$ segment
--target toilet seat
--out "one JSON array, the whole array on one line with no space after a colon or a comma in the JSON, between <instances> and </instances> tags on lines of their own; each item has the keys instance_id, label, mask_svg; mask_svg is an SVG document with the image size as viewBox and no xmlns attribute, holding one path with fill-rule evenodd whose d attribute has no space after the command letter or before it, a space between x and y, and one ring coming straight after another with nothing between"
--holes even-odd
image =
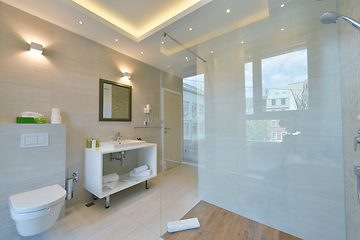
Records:
<instances>
[{"instance_id":1,"label":"toilet seat","mask_svg":"<svg viewBox=\"0 0 360 240\"><path fill-rule=\"evenodd\" d=\"M11 196L9 199L9 204L12 212L17 214L21 214L34 212L47 209L52 207L63 201L67 192L59 185L57 184L50 186L46 187Z\"/></svg>"}]
</instances>

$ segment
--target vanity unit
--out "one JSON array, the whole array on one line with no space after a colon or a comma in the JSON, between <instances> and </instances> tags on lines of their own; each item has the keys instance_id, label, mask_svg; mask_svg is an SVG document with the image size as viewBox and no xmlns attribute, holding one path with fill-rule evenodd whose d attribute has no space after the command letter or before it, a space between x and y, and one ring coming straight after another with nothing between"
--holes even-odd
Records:
<instances>
[{"instance_id":1,"label":"vanity unit","mask_svg":"<svg viewBox=\"0 0 360 240\"><path fill-rule=\"evenodd\" d=\"M96 148L85 148L85 188L94 195L94 199L98 198L100 199L105 197L105 207L108 208L110 201L110 195L123 190L140 183L146 182L146 188L149 188L149 180L157 175L157 144L147 143L143 141L129 140L123 140L125 141L115 142L100 143L100 147ZM128 150L138 150L138 155L137 166L147 165L151 171L151 175L147 177L143 177L134 179L129 178L129 172L119 175L119 180L116 185L112 190L103 190L103 185L102 181L103 175L103 167L104 155L107 154L130 151Z\"/></svg>"}]
</instances>

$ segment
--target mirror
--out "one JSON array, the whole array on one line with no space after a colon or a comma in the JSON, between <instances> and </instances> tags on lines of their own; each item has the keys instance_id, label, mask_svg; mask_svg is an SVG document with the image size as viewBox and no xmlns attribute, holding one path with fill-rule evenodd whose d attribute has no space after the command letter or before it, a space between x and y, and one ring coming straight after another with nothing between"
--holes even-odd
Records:
<instances>
[{"instance_id":1,"label":"mirror","mask_svg":"<svg viewBox=\"0 0 360 240\"><path fill-rule=\"evenodd\" d=\"M121 84L116 82L100 79L99 86L99 121L131 121L131 113L132 91L132 87L130 86Z\"/></svg>"}]
</instances>

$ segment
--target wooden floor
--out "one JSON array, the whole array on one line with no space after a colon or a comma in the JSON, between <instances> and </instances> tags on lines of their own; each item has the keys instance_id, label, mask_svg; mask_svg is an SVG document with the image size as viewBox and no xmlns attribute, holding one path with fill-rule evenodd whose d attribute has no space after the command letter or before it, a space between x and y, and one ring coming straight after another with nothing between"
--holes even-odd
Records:
<instances>
[{"instance_id":1,"label":"wooden floor","mask_svg":"<svg viewBox=\"0 0 360 240\"><path fill-rule=\"evenodd\" d=\"M230 240L234 239L249 240L299 240L301 239L275 229L251 220L201 200L196 206L185 215L182 219L185 219L197 217L200 223L200 228L196 229L172 233L166 232L162 237L167 240L200 240L204 239L209 240L224 240L222 239Z\"/></svg>"}]
</instances>

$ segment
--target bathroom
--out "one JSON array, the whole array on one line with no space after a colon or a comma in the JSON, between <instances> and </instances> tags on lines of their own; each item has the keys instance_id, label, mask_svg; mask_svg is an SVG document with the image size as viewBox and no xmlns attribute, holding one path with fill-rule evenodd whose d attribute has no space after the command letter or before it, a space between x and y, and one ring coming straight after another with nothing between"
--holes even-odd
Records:
<instances>
[{"instance_id":1,"label":"bathroom","mask_svg":"<svg viewBox=\"0 0 360 240\"><path fill-rule=\"evenodd\" d=\"M360 6L356 1L342 0L317 1L296 0L287 2L275 1L258 1L267 3L268 15L259 15L245 23L223 31L206 39L198 39L191 43L183 33L209 15L228 8L234 1L213 1L212 8L205 8L205 14L192 15L191 21L185 20L167 30L168 36L155 36L159 42L158 52L162 53L158 60L163 71L140 60L141 56L152 58L139 47L137 59L75 33L62 27L8 5L11 1L0 1L0 83L1 87L0 124L14 123L21 112L32 111L42 113L49 121L53 107L61 109L62 123L66 124L66 131L59 136L66 144L63 152L53 157L66 160L62 178L67 177L67 169L79 172L79 181L74 183L74 198L65 202L65 218L38 239L65 239L70 236L85 240L86 233L96 221L115 222L128 226L127 234L117 232L116 225L112 224L114 233L131 240L131 233L141 232L150 238L158 239L167 221L180 219L197 198L303 239L356 239L359 234L360 210L356 187L358 182L353 167L359 164L359 150L354 151L354 137L358 136L360 111L359 100L360 33L343 22L329 25L321 24L320 17L324 12L334 11L360 21ZM100 142L115 138L120 131L123 139L140 139L157 145L157 167L159 177L152 180L148 190L143 183L111 197L109 210L104 208L104 199L94 200L92 195L84 188L84 152L87 138L97 138ZM163 167L162 96L162 88L182 93L182 78L204 74L205 122L205 137L197 145L199 168L181 163L178 173L171 168L162 174ZM267 111L263 92L266 83L262 80L265 60L292 52L301 53L306 60L306 72L308 79L308 105L304 111ZM132 122L99 121L99 78L115 81L132 87ZM19 238L9 213L7 197L5 193L1 198L1 215L0 234L7 239ZM273 121L278 133L267 137L275 141L264 141L248 135L253 124ZM9 176L4 168L6 159L17 157L18 143L9 144L1 135L2 146L15 154L1 156L1 183L9 184ZM194 196L188 204L168 201L171 197L164 192L170 188ZM147 217L132 218L134 211L131 207L131 201L146 205ZM178 46L169 36L188 47L193 53L180 48L173 56L166 53L168 43ZM43 43L44 49L42 56L29 55L30 41ZM295 148L284 149L283 132L294 134ZM151 105L153 117L152 123L145 126L144 106ZM33 179L44 186L56 177L48 172L48 180ZM121 78L123 72L131 72L131 79ZM190 185L175 185L187 181L184 176L191 178ZM185 55L189 58L179 62L177 57ZM129 162L133 155L129 153L124 160ZM96 205L88 208L84 205L91 202ZM174 210L164 211L172 205ZM282 124L286 119L286 129ZM115 221L111 216L120 218Z\"/></svg>"}]
</instances>

